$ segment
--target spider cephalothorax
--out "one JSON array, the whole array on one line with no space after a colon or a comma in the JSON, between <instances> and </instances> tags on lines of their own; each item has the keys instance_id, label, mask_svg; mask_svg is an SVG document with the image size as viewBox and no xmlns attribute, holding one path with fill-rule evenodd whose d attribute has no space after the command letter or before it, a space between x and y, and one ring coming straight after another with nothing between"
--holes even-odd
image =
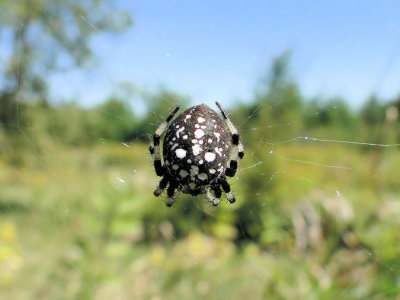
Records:
<instances>
[{"instance_id":1,"label":"spider cephalothorax","mask_svg":"<svg viewBox=\"0 0 400 300\"><path fill-rule=\"evenodd\" d=\"M150 152L153 157L156 174L163 177L153 195L159 196L168 185L167 193L168 197L167 205L171 207L177 196L176 190L195 196L207 193L209 200L215 205L219 205L221 194L221 186L226 194L228 199L232 203L236 201L230 189L230 185L226 180L226 176L234 177L238 166L238 160L244 156L243 146L240 141L238 132L218 102L216 103L224 119L224 123L216 112L204 104L189 108L170 122L180 107L179 105L157 129L150 145ZM163 151L164 165L161 161L160 144L161 135L167 130L163 144Z\"/></svg>"}]
</instances>

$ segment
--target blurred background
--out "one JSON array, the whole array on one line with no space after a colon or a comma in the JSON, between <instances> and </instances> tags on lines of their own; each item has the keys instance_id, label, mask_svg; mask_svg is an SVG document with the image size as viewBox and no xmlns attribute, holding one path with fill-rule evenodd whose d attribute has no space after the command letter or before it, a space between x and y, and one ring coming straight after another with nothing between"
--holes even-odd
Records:
<instances>
[{"instance_id":1,"label":"blurred background","mask_svg":"<svg viewBox=\"0 0 400 300\"><path fill-rule=\"evenodd\" d=\"M2 299L369 299L400 299L400 126L398 113L400 108L400 4L396 1L299 1L156 1L68 0L0 0L0 294ZM224 199L219 207L211 207L205 196L180 195L172 208L165 207L165 197L154 198L153 191L158 182L148 150L152 134L177 104L187 107L204 102L215 109L214 101L220 101L241 133L246 153L236 177L229 180L238 201L232 206Z\"/></svg>"}]
</instances>

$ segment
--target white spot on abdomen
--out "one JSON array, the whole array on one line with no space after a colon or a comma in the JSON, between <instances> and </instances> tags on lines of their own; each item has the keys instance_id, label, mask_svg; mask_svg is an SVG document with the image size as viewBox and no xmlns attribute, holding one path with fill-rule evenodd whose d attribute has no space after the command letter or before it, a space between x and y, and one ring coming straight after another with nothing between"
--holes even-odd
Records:
<instances>
[{"instance_id":1,"label":"white spot on abdomen","mask_svg":"<svg viewBox=\"0 0 400 300\"><path fill-rule=\"evenodd\" d=\"M199 172L199 168L197 166L193 165L192 164L190 171L190 175L193 176L197 175Z\"/></svg>"},{"instance_id":2,"label":"white spot on abdomen","mask_svg":"<svg viewBox=\"0 0 400 300\"><path fill-rule=\"evenodd\" d=\"M180 149L176 149L175 152L177 157L181 159L185 157L186 155L186 150L179 148Z\"/></svg>"},{"instance_id":3,"label":"white spot on abdomen","mask_svg":"<svg viewBox=\"0 0 400 300\"><path fill-rule=\"evenodd\" d=\"M192 149L193 153L195 156L199 154L201 150L201 146L198 144L196 144L192 146Z\"/></svg>"},{"instance_id":4,"label":"white spot on abdomen","mask_svg":"<svg viewBox=\"0 0 400 300\"><path fill-rule=\"evenodd\" d=\"M217 142L221 141L220 140L220 133L216 132L214 132L214 134L217 138Z\"/></svg>"},{"instance_id":5,"label":"white spot on abdomen","mask_svg":"<svg viewBox=\"0 0 400 300\"><path fill-rule=\"evenodd\" d=\"M202 123L206 120L202 117L198 117L198 119L197 119L199 123Z\"/></svg>"},{"instance_id":6,"label":"white spot on abdomen","mask_svg":"<svg viewBox=\"0 0 400 300\"><path fill-rule=\"evenodd\" d=\"M182 127L176 131L176 135L179 139L179 135L184 129L184 127Z\"/></svg>"},{"instance_id":7,"label":"white spot on abdomen","mask_svg":"<svg viewBox=\"0 0 400 300\"><path fill-rule=\"evenodd\" d=\"M206 161L210 162L215 160L216 156L216 154L211 152L206 152L208 153L205 153L204 157Z\"/></svg>"},{"instance_id":8,"label":"white spot on abdomen","mask_svg":"<svg viewBox=\"0 0 400 300\"><path fill-rule=\"evenodd\" d=\"M222 148L215 147L215 152L219 154L221 157L222 155L222 150L221 152Z\"/></svg>"},{"instance_id":9,"label":"white spot on abdomen","mask_svg":"<svg viewBox=\"0 0 400 300\"><path fill-rule=\"evenodd\" d=\"M208 177L206 173L200 173L199 175L198 173L198 178L203 181L207 179Z\"/></svg>"},{"instance_id":10,"label":"white spot on abdomen","mask_svg":"<svg viewBox=\"0 0 400 300\"><path fill-rule=\"evenodd\" d=\"M194 133L196 138L199 139L201 139L204 135L204 131L201 129L197 129Z\"/></svg>"},{"instance_id":11,"label":"white spot on abdomen","mask_svg":"<svg viewBox=\"0 0 400 300\"><path fill-rule=\"evenodd\" d=\"M182 169L181 171L180 169L179 175L183 178L187 177L189 174L187 171Z\"/></svg>"}]
</instances>

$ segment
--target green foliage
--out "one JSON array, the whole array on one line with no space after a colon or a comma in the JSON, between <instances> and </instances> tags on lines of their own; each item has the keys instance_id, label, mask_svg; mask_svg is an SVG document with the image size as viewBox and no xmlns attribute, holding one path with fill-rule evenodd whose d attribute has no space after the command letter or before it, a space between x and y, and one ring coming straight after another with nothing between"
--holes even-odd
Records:
<instances>
[{"instance_id":1,"label":"green foliage","mask_svg":"<svg viewBox=\"0 0 400 300\"><path fill-rule=\"evenodd\" d=\"M0 159L0 197L2 220L0 224L0 270L0 288L5 298L31 298L40 295L50 298L142 298L158 296L167 299L195 299L199 298L218 299L227 296L234 299L248 297L253 299L310 298L366 298L380 295L385 298L395 297L399 287L398 223L394 221L400 211L397 185L391 185L392 166L398 164L397 150L385 152L379 179L369 176L368 163L371 154L339 145L329 151L317 146L283 144L274 148L275 153L282 156L330 163L330 159L337 164L349 164L355 169L347 171L309 166L280 160L278 156L268 153L261 144L246 145L247 155L237 179L230 180L239 201L232 206L225 200L219 208L210 207L204 197L180 197L174 208L167 208L161 199L151 196L157 180L147 155L147 144L133 143L128 148L118 143L105 142L89 149L52 146L39 155L29 156L30 161L44 161L46 165L24 165L16 172L8 163L8 155ZM302 178L325 183L320 186ZM330 187L340 188L340 196Z\"/></svg>"},{"instance_id":2,"label":"green foliage","mask_svg":"<svg viewBox=\"0 0 400 300\"><path fill-rule=\"evenodd\" d=\"M187 107L189 101L188 97L166 89L161 89L158 93L152 94L145 94L144 99L147 105L147 114L142 121L140 125L136 128L131 137L133 139L139 140L145 142L149 141L150 137L155 131L157 127L161 124L172 110L178 105L182 105L183 108Z\"/></svg>"},{"instance_id":3,"label":"green foliage","mask_svg":"<svg viewBox=\"0 0 400 300\"><path fill-rule=\"evenodd\" d=\"M321 136L321 133L328 134L332 136L340 137L342 139L352 139L357 132L357 116L351 111L346 103L343 99L334 98L323 102L315 99L306 104L306 109L304 109L304 123L306 131L309 135Z\"/></svg>"},{"instance_id":4,"label":"green foliage","mask_svg":"<svg viewBox=\"0 0 400 300\"><path fill-rule=\"evenodd\" d=\"M290 52L287 51L273 60L272 66L268 76L267 75L268 80L263 80L260 84L254 100L255 104L268 108L266 109L260 109L260 113L259 117L262 123L268 122L277 126L281 126L285 127L285 134L290 136L299 131L303 125L302 119L303 109L303 100L296 82L291 79L289 68L290 56ZM275 138L285 138L285 135L280 135Z\"/></svg>"},{"instance_id":5,"label":"green foliage","mask_svg":"<svg viewBox=\"0 0 400 300\"><path fill-rule=\"evenodd\" d=\"M363 122L372 127L381 125L384 121L385 115L385 107L381 104L378 101L377 97L375 96L371 96L366 102L362 108L360 114L360 116L363 121Z\"/></svg>"},{"instance_id":6,"label":"green foliage","mask_svg":"<svg viewBox=\"0 0 400 300\"><path fill-rule=\"evenodd\" d=\"M122 141L126 141L131 134L134 130L136 125L135 123L136 119L132 112L126 103L114 97L115 98L111 98L103 104L98 107L94 112L96 115L96 122L94 125L93 129L96 130L96 136L99 138L103 138L109 140Z\"/></svg>"}]
</instances>

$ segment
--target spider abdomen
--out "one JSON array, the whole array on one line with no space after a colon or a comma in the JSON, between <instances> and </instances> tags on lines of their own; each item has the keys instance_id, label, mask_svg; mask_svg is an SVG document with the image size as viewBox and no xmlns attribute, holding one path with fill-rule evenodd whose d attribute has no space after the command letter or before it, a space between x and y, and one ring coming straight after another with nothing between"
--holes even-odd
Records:
<instances>
[{"instance_id":1,"label":"spider abdomen","mask_svg":"<svg viewBox=\"0 0 400 300\"><path fill-rule=\"evenodd\" d=\"M194 193L203 187L214 183L225 172L231 150L231 145L230 136L225 124L217 114L210 108L206 105L202 104L188 109L179 115L169 126L166 133L163 145L163 154L166 170L173 178L183 186L187 186L187 189L181 189L185 192Z\"/></svg>"}]
</instances>

